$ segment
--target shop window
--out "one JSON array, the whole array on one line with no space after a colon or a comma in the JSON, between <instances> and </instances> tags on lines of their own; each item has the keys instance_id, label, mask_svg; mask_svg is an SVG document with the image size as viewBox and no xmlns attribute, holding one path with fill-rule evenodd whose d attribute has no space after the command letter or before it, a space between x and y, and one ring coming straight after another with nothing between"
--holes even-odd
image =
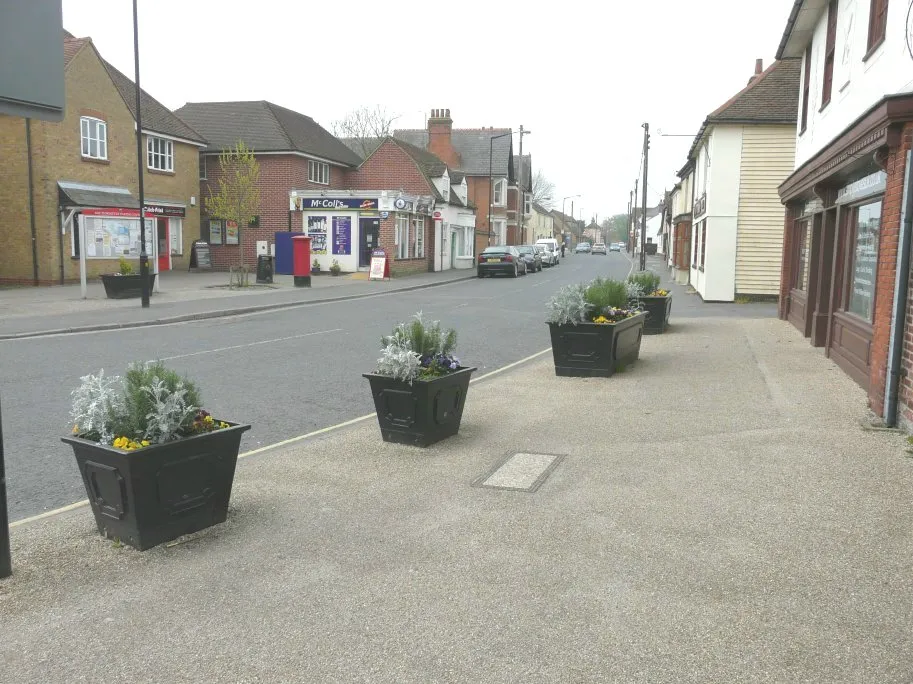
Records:
<instances>
[{"instance_id":1,"label":"shop window","mask_svg":"<svg viewBox=\"0 0 913 684\"><path fill-rule=\"evenodd\" d=\"M870 7L870 14L868 32L867 53L872 51L884 41L886 32L886 23L889 0L871 0Z\"/></svg>"},{"instance_id":2,"label":"shop window","mask_svg":"<svg viewBox=\"0 0 913 684\"><path fill-rule=\"evenodd\" d=\"M329 165L327 163L310 160L308 164L308 179L310 182L327 185L330 181Z\"/></svg>"},{"instance_id":3,"label":"shop window","mask_svg":"<svg viewBox=\"0 0 913 684\"><path fill-rule=\"evenodd\" d=\"M174 168L174 162L173 141L162 138L147 135L147 165L149 169L168 172L173 172Z\"/></svg>"},{"instance_id":4,"label":"shop window","mask_svg":"<svg viewBox=\"0 0 913 684\"><path fill-rule=\"evenodd\" d=\"M807 127L809 100L810 96L811 61L812 57L812 43L810 42L806 49L804 65L804 72L802 96L801 125L799 134L804 133Z\"/></svg>"},{"instance_id":5,"label":"shop window","mask_svg":"<svg viewBox=\"0 0 913 684\"><path fill-rule=\"evenodd\" d=\"M77 259L80 255L80 221L84 224L86 239L86 259L115 259L123 256L128 259L140 257L140 225L139 218L116 216L100 216L80 214L74 217L71 235L71 256ZM153 256L152 243L154 232L153 220L145 218L146 255Z\"/></svg>"},{"instance_id":6,"label":"shop window","mask_svg":"<svg viewBox=\"0 0 913 684\"><path fill-rule=\"evenodd\" d=\"M811 234L808 230L808 221L802 221L797 223L796 245L797 249L797 264L795 278L792 287L801 291L806 291L808 286L810 245Z\"/></svg>"},{"instance_id":7,"label":"shop window","mask_svg":"<svg viewBox=\"0 0 913 684\"><path fill-rule=\"evenodd\" d=\"M706 225L707 221L705 219L701 224L701 237L700 260L700 269L703 270L705 265L706 243Z\"/></svg>"},{"instance_id":8,"label":"shop window","mask_svg":"<svg viewBox=\"0 0 913 684\"><path fill-rule=\"evenodd\" d=\"M870 322L873 316L876 273L877 267L878 233L880 225L882 202L879 201L857 207L852 211L850 227L852 263L850 269L850 281L846 310Z\"/></svg>"},{"instance_id":9,"label":"shop window","mask_svg":"<svg viewBox=\"0 0 913 684\"><path fill-rule=\"evenodd\" d=\"M694 250L692 260L692 268L698 268L698 262L699 248L700 238L696 237L694 244Z\"/></svg>"},{"instance_id":10,"label":"shop window","mask_svg":"<svg viewBox=\"0 0 913 684\"><path fill-rule=\"evenodd\" d=\"M208 242L211 244L220 245L224 243L223 230L223 222L220 220L209 220L209 231Z\"/></svg>"},{"instance_id":11,"label":"shop window","mask_svg":"<svg viewBox=\"0 0 913 684\"><path fill-rule=\"evenodd\" d=\"M409 258L409 219L408 215L398 214L396 218L395 239L395 248L396 259L405 259Z\"/></svg>"},{"instance_id":12,"label":"shop window","mask_svg":"<svg viewBox=\"0 0 913 684\"><path fill-rule=\"evenodd\" d=\"M107 160L107 146L106 123L99 119L91 117L81 117L80 121L81 133L81 153L83 157L92 159Z\"/></svg>"},{"instance_id":13,"label":"shop window","mask_svg":"<svg viewBox=\"0 0 913 684\"><path fill-rule=\"evenodd\" d=\"M415 218L412 222L414 237L414 258L425 258L425 222L423 218Z\"/></svg>"},{"instance_id":14,"label":"shop window","mask_svg":"<svg viewBox=\"0 0 913 684\"><path fill-rule=\"evenodd\" d=\"M505 191L506 187L506 181L503 179L498 179L493 182L493 204L496 206L505 206L506 199L506 195Z\"/></svg>"},{"instance_id":15,"label":"shop window","mask_svg":"<svg viewBox=\"0 0 913 684\"><path fill-rule=\"evenodd\" d=\"M460 256L467 257L474 257L474 229L470 227L463 228L463 232Z\"/></svg>"},{"instance_id":16,"label":"shop window","mask_svg":"<svg viewBox=\"0 0 913 684\"><path fill-rule=\"evenodd\" d=\"M171 255L180 256L183 254L183 221L178 218L169 218L170 251Z\"/></svg>"},{"instance_id":17,"label":"shop window","mask_svg":"<svg viewBox=\"0 0 913 684\"><path fill-rule=\"evenodd\" d=\"M827 106L831 100L835 52L838 0L831 0L828 6L828 13L825 52L822 86L822 109Z\"/></svg>"},{"instance_id":18,"label":"shop window","mask_svg":"<svg viewBox=\"0 0 913 684\"><path fill-rule=\"evenodd\" d=\"M206 157L203 155L199 155L199 180L207 180L207 168Z\"/></svg>"}]
</instances>

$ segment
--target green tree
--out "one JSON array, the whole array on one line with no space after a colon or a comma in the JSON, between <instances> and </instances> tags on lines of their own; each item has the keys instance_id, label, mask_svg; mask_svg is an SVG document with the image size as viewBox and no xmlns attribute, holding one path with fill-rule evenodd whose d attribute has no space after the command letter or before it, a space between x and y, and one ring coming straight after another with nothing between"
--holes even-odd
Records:
<instances>
[{"instance_id":1,"label":"green tree","mask_svg":"<svg viewBox=\"0 0 913 684\"><path fill-rule=\"evenodd\" d=\"M209 195L205 200L206 210L209 215L227 221L234 221L238 227L239 265L230 267L230 286L236 284L240 287L248 286L248 270L245 263L243 231L252 223L259 214L261 201L259 188L260 168L253 149L248 147L243 141L239 140L234 147L223 150L219 157L218 191L214 193L210 184Z\"/></svg>"}]
</instances>

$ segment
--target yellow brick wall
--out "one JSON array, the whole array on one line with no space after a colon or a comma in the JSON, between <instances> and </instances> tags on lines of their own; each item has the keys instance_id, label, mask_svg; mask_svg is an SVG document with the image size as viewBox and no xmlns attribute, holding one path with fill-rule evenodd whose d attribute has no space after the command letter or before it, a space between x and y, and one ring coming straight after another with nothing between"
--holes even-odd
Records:
<instances>
[{"instance_id":1,"label":"yellow brick wall","mask_svg":"<svg viewBox=\"0 0 913 684\"><path fill-rule=\"evenodd\" d=\"M39 280L44 283L55 283L60 281L60 224L57 181L61 180L125 187L138 197L135 130L133 117L92 47L88 44L72 59L65 72L66 109L64 120L58 123L32 121L32 151L36 228L39 253ZM0 282L32 282L32 264L27 185L27 163L24 119L0 116L0 232L3 248L0 252ZM183 226L184 256L173 258L174 269L187 268L191 244L199 235L199 207L190 207L190 198L199 196L198 150L196 146L175 142L175 174L145 171L145 196L187 205ZM90 161L82 159L80 145L80 118L85 114L106 120L108 161ZM71 235L63 235L63 278L70 283L79 279L79 261L71 257ZM90 279L116 270L117 261L113 259L91 259L86 262Z\"/></svg>"}]
</instances>

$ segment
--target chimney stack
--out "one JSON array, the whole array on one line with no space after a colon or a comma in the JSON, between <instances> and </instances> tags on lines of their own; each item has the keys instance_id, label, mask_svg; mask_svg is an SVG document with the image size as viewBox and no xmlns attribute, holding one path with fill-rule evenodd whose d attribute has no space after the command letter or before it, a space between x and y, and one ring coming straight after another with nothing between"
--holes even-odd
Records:
<instances>
[{"instance_id":1,"label":"chimney stack","mask_svg":"<svg viewBox=\"0 0 913 684\"><path fill-rule=\"evenodd\" d=\"M452 122L449 109L432 109L431 116L428 120L427 124L428 142L427 147L428 151L437 156L449 166L456 168L460 165L458 152L453 148L451 137L452 129Z\"/></svg>"},{"instance_id":2,"label":"chimney stack","mask_svg":"<svg viewBox=\"0 0 913 684\"><path fill-rule=\"evenodd\" d=\"M763 71L763 59L758 58L760 59L756 59L755 71L755 75L760 75Z\"/></svg>"}]
</instances>

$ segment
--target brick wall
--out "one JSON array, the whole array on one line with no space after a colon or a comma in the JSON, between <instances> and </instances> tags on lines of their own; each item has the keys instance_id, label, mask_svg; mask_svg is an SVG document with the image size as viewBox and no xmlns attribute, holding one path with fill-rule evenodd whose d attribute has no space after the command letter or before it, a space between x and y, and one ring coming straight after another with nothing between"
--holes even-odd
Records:
<instances>
[{"instance_id":1,"label":"brick wall","mask_svg":"<svg viewBox=\"0 0 913 684\"><path fill-rule=\"evenodd\" d=\"M433 189L412 158L407 154L393 141L387 140L376 150L374 154L357 169L349 172L346 179L346 187L354 189L377 190L392 190L401 189L408 193L419 195L433 195Z\"/></svg>"},{"instance_id":2,"label":"brick wall","mask_svg":"<svg viewBox=\"0 0 913 684\"><path fill-rule=\"evenodd\" d=\"M20 284L31 283L33 275L28 197L28 172L26 148L25 119L0 114L0 226L2 226L3 248L0 252L0 282ZM39 273L39 277L46 277L48 273Z\"/></svg>"},{"instance_id":3,"label":"brick wall","mask_svg":"<svg viewBox=\"0 0 913 684\"><path fill-rule=\"evenodd\" d=\"M870 375L869 405L876 415L882 416L886 386L886 374L890 334L891 312L893 306L897 259L897 252L907 152L913 148L913 122L905 124L900 147L892 149L886 165L887 183L882 208L875 304L875 321L873 328L872 361ZM903 420L913 421L913 345L913 290L909 290L905 318L900 396L900 409Z\"/></svg>"},{"instance_id":4,"label":"brick wall","mask_svg":"<svg viewBox=\"0 0 913 684\"><path fill-rule=\"evenodd\" d=\"M260 166L260 208L258 225L242 229L240 240L243 246L245 264L252 267L256 265L256 241L275 242L275 233L289 230L289 195L291 190L300 189L326 190L347 187L346 183L348 176L345 169L330 166L330 181L329 186L308 182L308 159L295 155L258 155L257 159ZM222 245L211 246L213 266L214 270L227 270L230 266L239 264L241 257L240 245ZM200 193L203 198L208 197L210 190L217 192L221 171L218 156L206 156L207 179L200 182ZM302 231L302 216L300 212L293 212L291 231ZM208 239L208 217L204 206L204 224L203 239Z\"/></svg>"}]
</instances>

